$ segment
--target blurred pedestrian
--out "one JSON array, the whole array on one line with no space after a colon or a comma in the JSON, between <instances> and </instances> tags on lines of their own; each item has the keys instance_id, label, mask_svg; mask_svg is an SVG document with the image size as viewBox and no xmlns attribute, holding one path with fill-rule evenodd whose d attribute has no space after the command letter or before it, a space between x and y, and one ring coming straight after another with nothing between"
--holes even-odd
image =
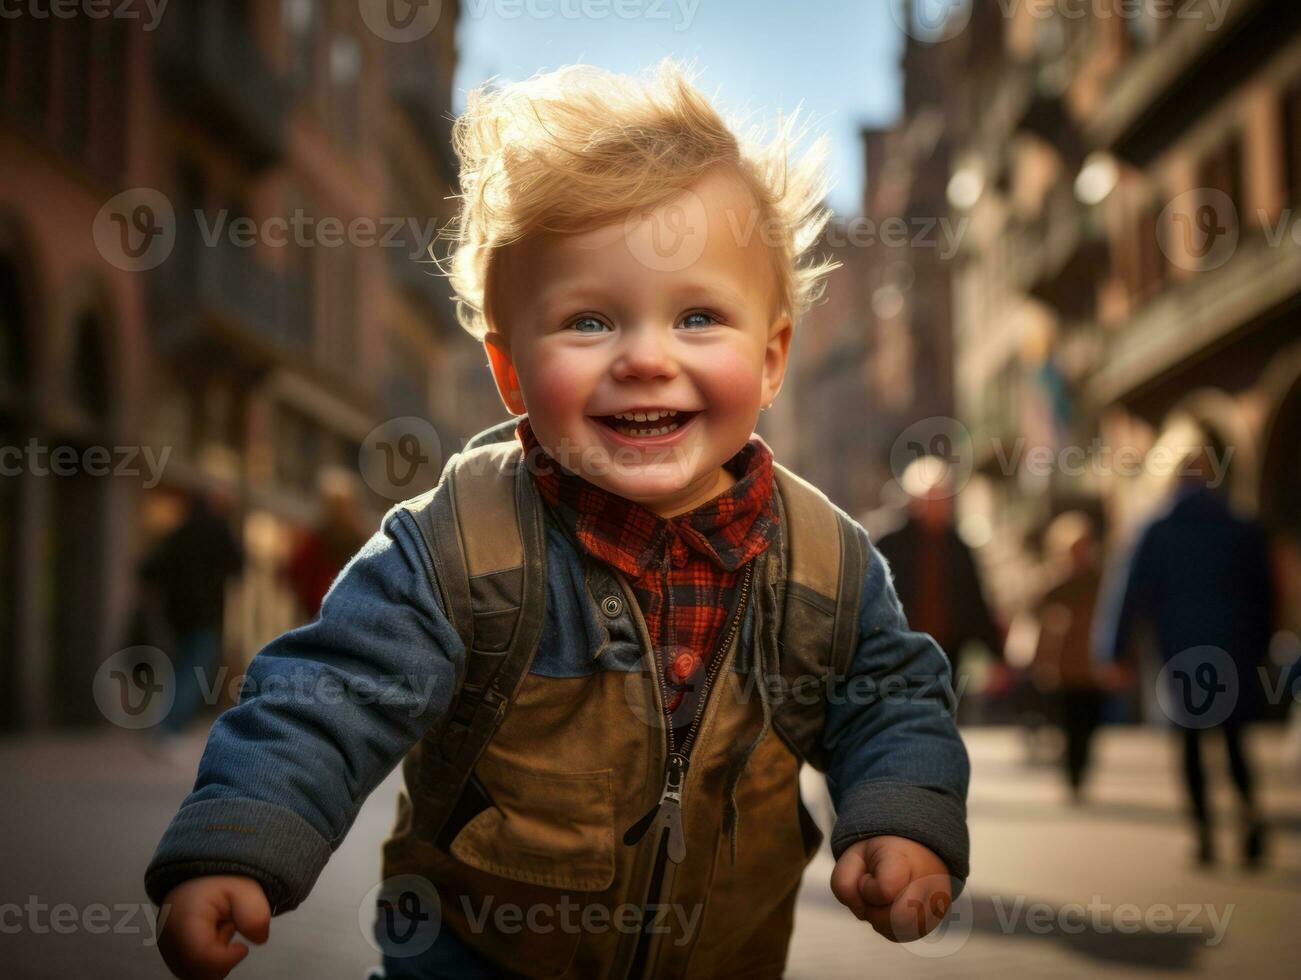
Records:
<instances>
[{"instance_id":1,"label":"blurred pedestrian","mask_svg":"<svg viewBox=\"0 0 1301 980\"><path fill-rule=\"evenodd\" d=\"M284 571L306 620L314 619L319 613L323 598L341 569L362 546L369 536L359 504L356 481L347 471L332 467L322 471L318 485L320 514L316 524L301 535Z\"/></svg>"},{"instance_id":2,"label":"blurred pedestrian","mask_svg":"<svg viewBox=\"0 0 1301 980\"><path fill-rule=\"evenodd\" d=\"M903 524L878 538L876 545L889 564L895 586L911 629L930 634L950 659L955 692L960 696L966 685L960 678L962 650L969 641L981 642L994 654L1001 669L1003 636L986 602L974 555L953 526L953 490L950 466L937 456L923 456L910 463L899 481L908 498Z\"/></svg>"},{"instance_id":3,"label":"blurred pedestrian","mask_svg":"<svg viewBox=\"0 0 1301 980\"><path fill-rule=\"evenodd\" d=\"M1090 640L1101 577L1097 543L1090 518L1080 511L1069 511L1056 517L1044 535L1048 583L1037 605L1038 630L1034 654L1028 671L1035 688L1042 693L1065 739L1063 758L1065 773L1073 802L1079 803L1090 754L1090 745L1101 716L1103 691L1091 659Z\"/></svg>"},{"instance_id":4,"label":"blurred pedestrian","mask_svg":"<svg viewBox=\"0 0 1301 980\"><path fill-rule=\"evenodd\" d=\"M1241 802L1243 861L1251 867L1260 863L1264 849L1264 826L1255 795L1255 782L1243 738L1243 728L1258 712L1264 695L1257 668L1264 662L1273 630L1274 594L1267 537L1261 525L1232 512L1211 474L1216 473L1204 433L1192 436L1178 466L1176 484L1166 507L1140 531L1126 561L1106 587L1095 639L1095 654L1133 670L1134 643L1140 625L1150 626L1163 664L1158 699L1182 739L1184 777L1197 839L1197 861L1205 866L1216 859L1202 758L1203 732L1215 728L1226 745L1231 776Z\"/></svg>"},{"instance_id":5,"label":"blurred pedestrian","mask_svg":"<svg viewBox=\"0 0 1301 980\"><path fill-rule=\"evenodd\" d=\"M139 575L143 586L150 591L175 643L173 654L176 689L174 704L160 726L160 736L180 736L204 707L205 693L214 690L215 672L221 657L226 583L243 568L243 549L228 525L234 499L226 486L212 486L195 494L181 523L158 543L140 564Z\"/></svg>"}]
</instances>

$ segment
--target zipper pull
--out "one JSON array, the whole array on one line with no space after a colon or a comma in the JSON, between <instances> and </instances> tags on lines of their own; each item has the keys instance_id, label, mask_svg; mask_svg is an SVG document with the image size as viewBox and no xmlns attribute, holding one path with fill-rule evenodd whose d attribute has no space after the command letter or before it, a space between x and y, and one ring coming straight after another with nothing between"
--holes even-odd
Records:
<instances>
[{"instance_id":1,"label":"zipper pull","mask_svg":"<svg viewBox=\"0 0 1301 980\"><path fill-rule=\"evenodd\" d=\"M624 833L623 840L626 845L636 844L652 829L668 829L668 857L675 863L681 863L685 856L685 836L683 830L681 807L681 795L683 780L689 763L686 757L678 753L670 753L666 767L664 785L659 801L641 818Z\"/></svg>"}]
</instances>

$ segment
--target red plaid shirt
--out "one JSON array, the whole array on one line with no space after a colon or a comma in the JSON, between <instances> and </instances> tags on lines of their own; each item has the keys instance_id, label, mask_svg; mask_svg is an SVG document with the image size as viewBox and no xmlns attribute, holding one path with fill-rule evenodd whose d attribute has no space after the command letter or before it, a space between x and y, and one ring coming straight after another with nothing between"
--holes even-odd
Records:
<instances>
[{"instance_id":1,"label":"red plaid shirt","mask_svg":"<svg viewBox=\"0 0 1301 980\"><path fill-rule=\"evenodd\" d=\"M760 436L755 435L725 464L738 481L731 488L692 510L669 519L594 484L556 464L530 467L543 501L577 543L590 555L625 573L635 595L660 662L666 711L679 737L691 723L703 679L739 597L744 565L775 541L779 523L773 496L772 452ZM515 428L526 455L540 450L526 415Z\"/></svg>"}]
</instances>

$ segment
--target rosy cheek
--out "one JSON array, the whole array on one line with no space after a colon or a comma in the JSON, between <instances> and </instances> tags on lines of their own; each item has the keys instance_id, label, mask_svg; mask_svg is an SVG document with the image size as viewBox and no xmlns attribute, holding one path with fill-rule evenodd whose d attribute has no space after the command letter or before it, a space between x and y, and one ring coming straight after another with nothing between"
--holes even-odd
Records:
<instances>
[{"instance_id":1,"label":"rosy cheek","mask_svg":"<svg viewBox=\"0 0 1301 980\"><path fill-rule=\"evenodd\" d=\"M570 357L551 357L539 359L530 365L530 379L525 385L530 404L530 412L545 413L560 418L574 414L581 414L591 391L591 382L580 360Z\"/></svg>"},{"instance_id":2,"label":"rosy cheek","mask_svg":"<svg viewBox=\"0 0 1301 980\"><path fill-rule=\"evenodd\" d=\"M698 377L712 409L745 410L752 407L751 403L756 402L761 378L761 370L752 357L745 357L741 353L719 352L707 362L703 371Z\"/></svg>"}]
</instances>

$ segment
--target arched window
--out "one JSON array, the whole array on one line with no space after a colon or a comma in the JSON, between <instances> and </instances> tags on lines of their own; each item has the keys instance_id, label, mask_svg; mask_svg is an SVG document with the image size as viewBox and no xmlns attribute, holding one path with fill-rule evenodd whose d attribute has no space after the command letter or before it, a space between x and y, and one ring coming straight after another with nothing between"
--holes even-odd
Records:
<instances>
[{"instance_id":1,"label":"arched window","mask_svg":"<svg viewBox=\"0 0 1301 980\"><path fill-rule=\"evenodd\" d=\"M0 256L0 405L10 398L15 398L19 392L27 386L27 371L24 320L20 286L16 268L6 257Z\"/></svg>"},{"instance_id":2,"label":"arched window","mask_svg":"<svg viewBox=\"0 0 1301 980\"><path fill-rule=\"evenodd\" d=\"M72 403L86 419L106 421L110 407L110 400L102 323L98 315L88 312L78 317L73 328L73 345L68 364L66 391Z\"/></svg>"}]
</instances>

